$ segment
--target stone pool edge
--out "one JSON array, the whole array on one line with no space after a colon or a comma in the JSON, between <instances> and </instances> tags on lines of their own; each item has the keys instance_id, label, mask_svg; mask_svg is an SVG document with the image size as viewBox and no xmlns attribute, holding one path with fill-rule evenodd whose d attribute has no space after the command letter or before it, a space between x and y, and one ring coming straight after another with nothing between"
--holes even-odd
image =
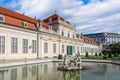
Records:
<instances>
[{"instance_id":1,"label":"stone pool edge","mask_svg":"<svg viewBox=\"0 0 120 80\"><path fill-rule=\"evenodd\" d=\"M116 61L108 60L99 60L87 59L82 59L82 62L88 62L101 63L110 63L120 65L120 61ZM52 61L58 62L62 62L64 60L60 60L56 59L58 60L54 60Z\"/></svg>"},{"instance_id":2,"label":"stone pool edge","mask_svg":"<svg viewBox=\"0 0 120 80\"><path fill-rule=\"evenodd\" d=\"M47 62L61 62L64 60L62 59L59 60L59 59L52 58L54 59L50 58L52 59L38 59L32 60L28 60L24 61L26 60L19 61L15 61L11 62L13 61L5 62L0 62L0 68L10 67L15 66L25 65L34 64L42 63ZM120 65L120 61L116 61L106 60L98 60L86 59L82 59L82 62L88 62L101 63L110 63Z\"/></svg>"}]
</instances>

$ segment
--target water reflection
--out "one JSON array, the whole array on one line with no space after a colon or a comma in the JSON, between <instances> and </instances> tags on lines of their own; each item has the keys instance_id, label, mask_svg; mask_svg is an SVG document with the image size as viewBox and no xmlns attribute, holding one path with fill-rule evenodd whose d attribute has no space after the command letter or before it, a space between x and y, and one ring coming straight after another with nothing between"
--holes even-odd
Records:
<instances>
[{"instance_id":1,"label":"water reflection","mask_svg":"<svg viewBox=\"0 0 120 80\"><path fill-rule=\"evenodd\" d=\"M0 80L4 80L4 71L0 71Z\"/></svg>"},{"instance_id":2,"label":"water reflection","mask_svg":"<svg viewBox=\"0 0 120 80\"><path fill-rule=\"evenodd\" d=\"M63 71L63 80L81 80L81 76L79 75L81 75L81 71L76 71L78 72L74 71L76 72L71 71L69 72Z\"/></svg>"},{"instance_id":3,"label":"water reflection","mask_svg":"<svg viewBox=\"0 0 120 80\"><path fill-rule=\"evenodd\" d=\"M5 68L0 68L0 80L120 80L120 66L109 64L89 63L85 63L82 65L89 67L89 69L87 70L73 72L57 71L57 67L62 63L54 63L50 62L52 63L45 63L29 65L20 66Z\"/></svg>"}]
</instances>

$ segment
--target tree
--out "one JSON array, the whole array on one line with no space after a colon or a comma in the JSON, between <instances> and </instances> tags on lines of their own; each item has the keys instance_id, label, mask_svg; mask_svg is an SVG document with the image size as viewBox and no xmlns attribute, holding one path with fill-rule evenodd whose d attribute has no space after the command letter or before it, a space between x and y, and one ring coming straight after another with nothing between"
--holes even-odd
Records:
<instances>
[{"instance_id":1,"label":"tree","mask_svg":"<svg viewBox=\"0 0 120 80\"><path fill-rule=\"evenodd\" d=\"M96 51L95 56L98 56Z\"/></svg>"},{"instance_id":2,"label":"tree","mask_svg":"<svg viewBox=\"0 0 120 80\"><path fill-rule=\"evenodd\" d=\"M101 52L100 51L99 56L102 56Z\"/></svg>"},{"instance_id":3,"label":"tree","mask_svg":"<svg viewBox=\"0 0 120 80\"><path fill-rule=\"evenodd\" d=\"M89 57L88 51L87 53L86 51L85 57Z\"/></svg>"},{"instance_id":4,"label":"tree","mask_svg":"<svg viewBox=\"0 0 120 80\"><path fill-rule=\"evenodd\" d=\"M113 55L114 53L114 56L116 56L120 55L120 44L115 44L111 49Z\"/></svg>"}]
</instances>

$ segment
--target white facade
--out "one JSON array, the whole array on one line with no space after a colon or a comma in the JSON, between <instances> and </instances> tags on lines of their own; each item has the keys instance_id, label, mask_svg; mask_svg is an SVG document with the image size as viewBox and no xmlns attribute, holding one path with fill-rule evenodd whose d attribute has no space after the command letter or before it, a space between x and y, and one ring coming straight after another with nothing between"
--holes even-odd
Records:
<instances>
[{"instance_id":1,"label":"white facade","mask_svg":"<svg viewBox=\"0 0 120 80\"><path fill-rule=\"evenodd\" d=\"M67 54L70 55L74 55L74 54L79 52L80 54L80 55L84 56L87 51L89 55L94 55L96 52L99 53L101 49L99 45L97 44L86 42L81 38L80 37L76 37L76 32L74 28L69 24L65 22L67 21L62 21L59 19L56 20L58 21L54 21L50 22L53 19L49 20L49 23L44 23L44 24L40 22L40 26L37 26L37 29L36 26L36 24L38 21L27 17L23 15L17 13L11 12L13 14L21 16L21 17L16 16L12 15L13 17L9 16L3 15L1 16L5 19L4 20L3 22L0 22L0 60L4 60L23 59L42 58L45 58L56 57L60 54L64 55L63 56ZM45 29L43 28L45 24L46 24L50 26L47 27L49 28ZM36 29L32 28L30 30L30 26L34 26ZM55 30L54 32L52 29L53 27ZM14 22L14 25L10 25L11 23L13 24ZM26 19L26 20L24 20L24 16ZM17 24L19 26L14 26ZM48 24L50 23L53 23L51 24L50 25ZM15 17L19 17L17 18L13 18ZM33 20L34 21L29 21L31 20ZM28 22L26 21L27 20L28 20ZM5 10L4 8L3 10ZM3 14L5 14L4 12ZM58 18L60 18L59 16ZM1 12L2 14L2 11ZM10 20L7 20L8 19ZM11 21L12 20L14 21ZM20 26L22 27L19 27Z\"/></svg>"},{"instance_id":2,"label":"white facade","mask_svg":"<svg viewBox=\"0 0 120 80\"><path fill-rule=\"evenodd\" d=\"M36 40L37 42L37 33L35 31L31 31L29 30L16 27L8 25L0 24L0 36L4 36L5 38L5 52L4 53L0 53L0 58L1 60L8 59L18 59L33 58L34 57L35 59L37 52L36 53L32 53L32 46L31 48L32 44L32 40ZM12 53L12 49L11 48L12 44L11 39L13 38L17 38L17 53ZM27 39L28 41L28 52L27 53L23 53L23 42L22 44L23 39Z\"/></svg>"},{"instance_id":3,"label":"white facade","mask_svg":"<svg viewBox=\"0 0 120 80\"><path fill-rule=\"evenodd\" d=\"M60 54L64 55L67 54L67 46L71 46L74 47L72 51L74 52L71 54L75 55L74 54L79 52L81 56L82 55L85 55L86 51L87 52L90 54L88 55L93 55L95 54L94 50L93 52L89 52L85 49L86 47L94 49L100 49L99 45L92 44L86 43L81 39L77 38L75 35L75 30L71 28L66 28L63 26L58 26L60 27L59 31L55 33L51 33L49 30L49 32L39 31L39 32L26 29L16 27L8 25L2 24L0 24L0 36L4 36L5 38L5 53L0 53L0 58L1 60L12 59L20 59L37 58L43 58L56 57ZM17 43L17 53L12 53L11 48L11 38L17 38L18 42ZM23 53L23 42L22 44L23 39L27 39L28 41L28 51L27 53ZM38 45L36 45L36 52L34 53L32 53L32 48L33 48L32 44L32 40L35 40ZM64 36L61 35L61 32L64 31ZM70 37L68 37L68 33L70 33ZM39 36L38 41L37 38L38 34ZM47 47L44 45L47 44ZM38 50L37 51L37 46L38 46ZM54 47L53 49L53 45L55 45ZM74 39L73 37L74 34ZM96 52L98 52L97 50ZM65 48L62 48L63 47ZM46 50L48 51L45 51Z\"/></svg>"}]
</instances>

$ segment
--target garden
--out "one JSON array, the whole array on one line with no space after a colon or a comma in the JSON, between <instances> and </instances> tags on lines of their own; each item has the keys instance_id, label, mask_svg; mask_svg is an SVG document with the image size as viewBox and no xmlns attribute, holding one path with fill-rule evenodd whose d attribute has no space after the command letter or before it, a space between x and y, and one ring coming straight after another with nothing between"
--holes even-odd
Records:
<instances>
[{"instance_id":1,"label":"garden","mask_svg":"<svg viewBox=\"0 0 120 80\"><path fill-rule=\"evenodd\" d=\"M92 55L92 56L87 53L89 52L86 52L85 57L82 59L93 59L106 60L120 60L120 44L116 44L106 49L102 50L102 52L100 53L95 53L95 55Z\"/></svg>"}]
</instances>

